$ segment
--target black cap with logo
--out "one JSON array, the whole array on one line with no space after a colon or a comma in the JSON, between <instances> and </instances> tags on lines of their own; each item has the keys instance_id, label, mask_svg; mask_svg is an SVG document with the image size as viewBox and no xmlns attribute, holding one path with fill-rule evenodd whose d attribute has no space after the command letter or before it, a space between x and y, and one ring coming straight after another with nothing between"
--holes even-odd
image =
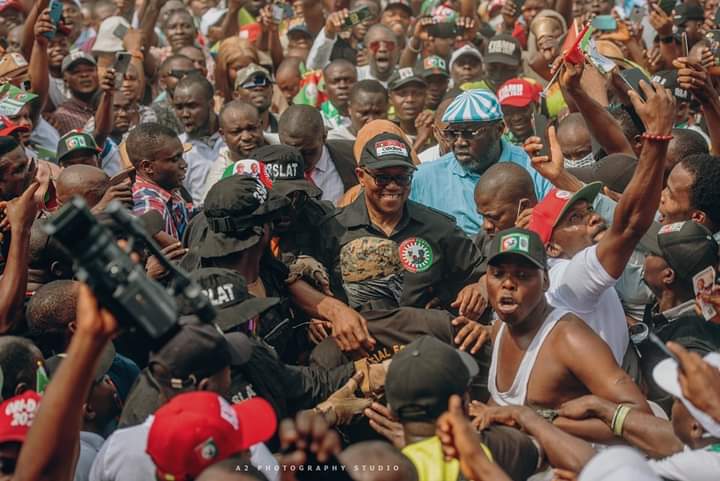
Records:
<instances>
[{"instance_id":1,"label":"black cap with logo","mask_svg":"<svg viewBox=\"0 0 720 481\"><path fill-rule=\"evenodd\" d=\"M521 52L522 48L518 40L509 34L497 34L488 41L484 56L485 63L499 63L518 67L521 63Z\"/></svg>"},{"instance_id":2,"label":"black cap with logo","mask_svg":"<svg viewBox=\"0 0 720 481\"><path fill-rule=\"evenodd\" d=\"M465 393L471 381L480 372L476 360L466 352L460 351L434 337L422 336L412 342L394 356L388 369L385 384L385 391L389 407L401 421L433 421L448 409L448 400L451 395L461 395Z\"/></svg>"},{"instance_id":3,"label":"black cap with logo","mask_svg":"<svg viewBox=\"0 0 720 481\"><path fill-rule=\"evenodd\" d=\"M72 130L60 138L57 147L57 153L56 157L58 162L62 162L63 159L73 152L84 151L98 155L102 152L98 147L94 139L91 135L81 131L76 130Z\"/></svg>"},{"instance_id":4,"label":"black cap with logo","mask_svg":"<svg viewBox=\"0 0 720 481\"><path fill-rule=\"evenodd\" d=\"M211 324L203 324L193 323L184 325L160 350L150 356L149 366L158 365L163 369L153 369L153 374L156 380L169 387L178 390L182 390L195 385L203 379L212 376L228 366L237 366L242 365L248 361L252 351L251 345L244 334L238 333L222 334L217 327Z\"/></svg>"},{"instance_id":5,"label":"black cap with logo","mask_svg":"<svg viewBox=\"0 0 720 481\"><path fill-rule=\"evenodd\" d=\"M693 20L701 22L705 21L704 11L703 7L695 3L678 3L674 9L673 21L676 26L684 26L688 21Z\"/></svg>"},{"instance_id":6,"label":"black cap with logo","mask_svg":"<svg viewBox=\"0 0 720 481\"><path fill-rule=\"evenodd\" d=\"M264 224L283 208L291 204L288 198L269 190L253 176L233 175L219 181L211 187L205 199L204 212L208 226L199 239L198 254L205 258L220 257L247 249L258 243L264 232Z\"/></svg>"},{"instance_id":7,"label":"black cap with logo","mask_svg":"<svg viewBox=\"0 0 720 481\"><path fill-rule=\"evenodd\" d=\"M404 68L399 68L393 73L388 81L388 91L393 91L410 84L416 84L422 87L426 86L425 80L412 69L414 68L406 67Z\"/></svg>"},{"instance_id":8,"label":"black cap with logo","mask_svg":"<svg viewBox=\"0 0 720 481\"><path fill-rule=\"evenodd\" d=\"M210 302L216 309L217 313L216 322L223 331L228 331L249 321L280 302L280 298L258 298L249 294L245 278L236 271L222 268L201 268L192 272L190 277L199 284L204 294L209 298Z\"/></svg>"},{"instance_id":9,"label":"black cap with logo","mask_svg":"<svg viewBox=\"0 0 720 481\"><path fill-rule=\"evenodd\" d=\"M529 261L541 269L547 269L547 258L543 242L535 232L520 228L510 228L497 233L490 244L488 258L488 264L492 264L501 258L513 255L521 256Z\"/></svg>"},{"instance_id":10,"label":"black cap with logo","mask_svg":"<svg viewBox=\"0 0 720 481\"><path fill-rule=\"evenodd\" d=\"M370 139L365 145L360 155L359 166L374 169L380 169L392 167L403 167L415 169L411 156L411 148L400 136L390 133L381 133Z\"/></svg>"},{"instance_id":11,"label":"black cap with logo","mask_svg":"<svg viewBox=\"0 0 720 481\"><path fill-rule=\"evenodd\" d=\"M267 173L273 182L272 190L282 195L286 195L299 190L307 193L309 197L318 198L322 195L322 191L316 186L309 182L304 176L305 168L304 158L299 150L293 147L285 145L266 145L256 149L251 153L250 158L265 163Z\"/></svg>"},{"instance_id":12,"label":"black cap with logo","mask_svg":"<svg viewBox=\"0 0 720 481\"><path fill-rule=\"evenodd\" d=\"M711 232L701 224L689 220L665 225L654 223L640 243L652 254L663 258L681 279L688 280L708 266L717 267L719 259L718 244L714 239Z\"/></svg>"},{"instance_id":13,"label":"black cap with logo","mask_svg":"<svg viewBox=\"0 0 720 481\"><path fill-rule=\"evenodd\" d=\"M424 58L422 62L422 69L420 74L425 80L434 75L437 75L445 77L450 77L446 61L442 57L435 55L431 55Z\"/></svg>"}]
</instances>

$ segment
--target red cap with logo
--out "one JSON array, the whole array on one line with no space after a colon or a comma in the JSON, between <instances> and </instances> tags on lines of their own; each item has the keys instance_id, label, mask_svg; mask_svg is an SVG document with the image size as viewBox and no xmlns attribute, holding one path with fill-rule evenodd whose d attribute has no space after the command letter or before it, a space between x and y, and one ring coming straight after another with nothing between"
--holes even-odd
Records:
<instances>
[{"instance_id":1,"label":"red cap with logo","mask_svg":"<svg viewBox=\"0 0 720 481\"><path fill-rule=\"evenodd\" d=\"M594 182L586 185L574 194L570 192L554 188L550 190L546 196L533 208L531 217L527 229L533 231L538 234L544 245L547 245L550 240L553 231L556 225L571 206L581 200L586 200L591 206L603 186L602 182Z\"/></svg>"},{"instance_id":2,"label":"red cap with logo","mask_svg":"<svg viewBox=\"0 0 720 481\"><path fill-rule=\"evenodd\" d=\"M0 443L15 442L23 443L31 426L40 403L41 396L34 391L26 391L21 394L13 397L0 404Z\"/></svg>"},{"instance_id":3,"label":"red cap with logo","mask_svg":"<svg viewBox=\"0 0 720 481\"><path fill-rule=\"evenodd\" d=\"M256 397L240 403L231 405L216 393L205 391L196 391L178 395L156 412L149 434L146 451L155 463L159 479L170 481L190 480L196 477L207 467L269 439L275 431L277 423L275 412L270 404L264 399Z\"/></svg>"},{"instance_id":4,"label":"red cap with logo","mask_svg":"<svg viewBox=\"0 0 720 481\"><path fill-rule=\"evenodd\" d=\"M10 136L16 132L26 132L29 130L28 127L19 125L11 120L6 116L0 115L0 136Z\"/></svg>"},{"instance_id":5,"label":"red cap with logo","mask_svg":"<svg viewBox=\"0 0 720 481\"><path fill-rule=\"evenodd\" d=\"M507 81L499 88L497 94L500 104L504 106L525 107L532 103L538 102L542 88L538 83L522 78L515 78Z\"/></svg>"}]
</instances>

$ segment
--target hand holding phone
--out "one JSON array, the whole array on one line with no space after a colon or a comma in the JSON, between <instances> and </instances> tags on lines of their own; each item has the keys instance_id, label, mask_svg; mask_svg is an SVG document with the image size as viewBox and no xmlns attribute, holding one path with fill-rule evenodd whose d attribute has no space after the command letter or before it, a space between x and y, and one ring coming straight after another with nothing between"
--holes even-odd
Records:
<instances>
[{"instance_id":1,"label":"hand holding phone","mask_svg":"<svg viewBox=\"0 0 720 481\"><path fill-rule=\"evenodd\" d=\"M55 27L55 31L50 32L46 32L42 35L49 39L53 39L58 26L60 21L62 17L63 9L63 5L61 0L51 0L49 4L49 12L50 20Z\"/></svg>"},{"instance_id":2,"label":"hand holding phone","mask_svg":"<svg viewBox=\"0 0 720 481\"><path fill-rule=\"evenodd\" d=\"M115 84L116 89L121 89L123 81L128 69L132 56L129 52L125 51L121 51L116 53L114 66L113 67L116 73Z\"/></svg>"},{"instance_id":3,"label":"hand holding phone","mask_svg":"<svg viewBox=\"0 0 720 481\"><path fill-rule=\"evenodd\" d=\"M640 80L644 80L649 85L651 82L640 69L636 68L627 69L620 72L620 77L630 89L636 92L644 101L647 100L646 96L643 90L641 89L639 84Z\"/></svg>"},{"instance_id":4,"label":"hand holding phone","mask_svg":"<svg viewBox=\"0 0 720 481\"><path fill-rule=\"evenodd\" d=\"M351 28L359 24L365 20L371 17L372 14L368 6L362 6L349 12L347 17L344 22L345 28Z\"/></svg>"}]
</instances>

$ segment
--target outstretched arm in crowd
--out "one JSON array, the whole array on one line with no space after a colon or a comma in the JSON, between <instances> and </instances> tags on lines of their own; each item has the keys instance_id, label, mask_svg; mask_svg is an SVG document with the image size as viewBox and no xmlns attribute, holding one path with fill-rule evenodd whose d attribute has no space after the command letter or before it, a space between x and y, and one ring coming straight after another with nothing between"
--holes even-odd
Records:
<instances>
[{"instance_id":1,"label":"outstretched arm in crowd","mask_svg":"<svg viewBox=\"0 0 720 481\"><path fill-rule=\"evenodd\" d=\"M565 432L537 414L533 409L526 406L485 406L478 403L473 403L470 408L471 414L478 412L472 423L479 429L483 429L492 424L502 424L519 428L535 439L542 449L544 456L552 467L568 470L576 473L581 471L584 465L597 453L588 442Z\"/></svg>"},{"instance_id":2,"label":"outstretched arm in crowd","mask_svg":"<svg viewBox=\"0 0 720 481\"><path fill-rule=\"evenodd\" d=\"M670 341L667 346L676 356L680 364L678 379L683 395L695 406L712 417L715 421L720 422L720 370L702 359L697 353L687 351L682 345Z\"/></svg>"},{"instance_id":3,"label":"outstretched arm in crowd","mask_svg":"<svg viewBox=\"0 0 720 481\"><path fill-rule=\"evenodd\" d=\"M613 221L606 234L597 246L597 255L600 262L608 273L615 278L620 277L637 243L651 225L659 204L663 181L665 159L675 116L675 103L673 95L667 90L655 84L649 86L644 80L639 83L648 101L643 101L638 93L632 91L628 93L635 109L645 126L647 136L635 171L616 208Z\"/></svg>"},{"instance_id":4,"label":"outstretched arm in crowd","mask_svg":"<svg viewBox=\"0 0 720 481\"><path fill-rule=\"evenodd\" d=\"M24 24L22 37L21 40L21 53L25 59L30 59L31 57L35 40L35 25L40 14L43 11L49 6L49 0L41 0L34 4L29 12Z\"/></svg>"},{"instance_id":5,"label":"outstretched arm in crowd","mask_svg":"<svg viewBox=\"0 0 720 481\"><path fill-rule=\"evenodd\" d=\"M284 57L284 54L278 31L278 24L273 21L272 14L272 5L266 5L261 11L259 21L262 27L262 34L258 39L258 49L265 51L269 51L275 68L279 66Z\"/></svg>"},{"instance_id":6,"label":"outstretched arm in crowd","mask_svg":"<svg viewBox=\"0 0 720 481\"><path fill-rule=\"evenodd\" d=\"M370 336L367 326L367 321L356 311L340 301L320 292L301 279L288 285L293 303L310 316L327 320L332 323L333 336L341 349L345 351L357 351L362 352L374 346L375 340Z\"/></svg>"},{"instance_id":7,"label":"outstretched arm in crowd","mask_svg":"<svg viewBox=\"0 0 720 481\"><path fill-rule=\"evenodd\" d=\"M672 16L664 12L657 3L648 3L649 23L656 31L660 38L660 53L666 65L671 65L676 58L681 56L682 54L673 34L673 21Z\"/></svg>"},{"instance_id":8,"label":"outstretched arm in crowd","mask_svg":"<svg viewBox=\"0 0 720 481\"><path fill-rule=\"evenodd\" d=\"M239 34L238 14L246 2L243 0L230 0L228 3L228 10L221 25L222 31L222 39L233 37Z\"/></svg>"},{"instance_id":9,"label":"outstretched arm in crowd","mask_svg":"<svg viewBox=\"0 0 720 481\"><path fill-rule=\"evenodd\" d=\"M11 236L8 256L3 274L0 280L0 334L6 334L22 317L27 283L29 246L31 227L37 215L38 209L34 196L40 185L38 182L33 182L21 196L6 202L0 203L0 211L4 211L5 216L0 224L1 230L7 235L9 223L9 232Z\"/></svg>"},{"instance_id":10,"label":"outstretched arm in crowd","mask_svg":"<svg viewBox=\"0 0 720 481\"><path fill-rule=\"evenodd\" d=\"M339 11L330 13L325 21L325 25L316 37L308 55L306 63L309 70L314 70L323 69L330 61L331 53L337 39L337 35L342 29L345 21L349 14L348 9L343 9Z\"/></svg>"},{"instance_id":11,"label":"outstretched arm in crowd","mask_svg":"<svg viewBox=\"0 0 720 481\"><path fill-rule=\"evenodd\" d=\"M38 117L45 106L47 102L49 94L49 76L48 69L49 65L48 54L48 40L44 34L48 32L53 32L55 28L50 19L48 8L42 10L34 25L34 36L28 70L31 84L31 91L38 95L39 99L39 108L33 109L33 113L36 113ZM33 118L34 122L37 122L38 118Z\"/></svg>"},{"instance_id":12,"label":"outstretched arm in crowd","mask_svg":"<svg viewBox=\"0 0 720 481\"><path fill-rule=\"evenodd\" d=\"M155 58L150 52L150 46L154 44L155 36L154 30L160 14L160 10L165 1L157 0L148 0L146 4L140 25L140 29L142 32L142 41L141 45L145 46L143 64L145 76L150 79L154 77L157 69L157 63Z\"/></svg>"},{"instance_id":13,"label":"outstretched arm in crowd","mask_svg":"<svg viewBox=\"0 0 720 481\"><path fill-rule=\"evenodd\" d=\"M106 70L103 76L100 80L100 87L101 93L95 117L95 129L93 133L95 141L97 146L102 149L107 138L111 134L113 123L113 93L115 89L115 70L111 68Z\"/></svg>"},{"instance_id":14,"label":"outstretched arm in crowd","mask_svg":"<svg viewBox=\"0 0 720 481\"><path fill-rule=\"evenodd\" d=\"M445 455L450 458L456 458L460 463L460 468L466 479L472 479L476 481L510 481L508 475L496 464L490 461L481 446L481 442L476 431L466 417L463 411L461 398L454 394L449 401L448 411L437 420L437 434L442 444L442 448Z\"/></svg>"},{"instance_id":15,"label":"outstretched arm in crowd","mask_svg":"<svg viewBox=\"0 0 720 481\"><path fill-rule=\"evenodd\" d=\"M564 159L554 126L550 126L547 133L548 149L549 155L542 156L537 155L543 148L542 138L535 136L529 137L525 142L523 147L531 158L533 168L552 183L557 189L575 192L582 188L583 182L566 170L564 166Z\"/></svg>"},{"instance_id":16,"label":"outstretched arm in crowd","mask_svg":"<svg viewBox=\"0 0 720 481\"><path fill-rule=\"evenodd\" d=\"M700 102L704 119L705 119L709 136L711 141L711 150L713 155L720 155L720 98L716 89L714 88L711 77L707 70L697 61L686 58L679 58L673 61L673 66L678 69L678 82L680 87L688 91Z\"/></svg>"},{"instance_id":17,"label":"outstretched arm in crowd","mask_svg":"<svg viewBox=\"0 0 720 481\"><path fill-rule=\"evenodd\" d=\"M111 313L99 306L95 297L86 285L82 285L79 292L76 325L76 329L68 349L66 358L62 363L45 393L35 419L20 453L13 481L70 481L73 477L74 463L79 445L79 436L83 421L83 406L87 398L93 379L92 373L102 351L117 331L117 321Z\"/></svg>"},{"instance_id":18,"label":"outstretched arm in crowd","mask_svg":"<svg viewBox=\"0 0 720 481\"><path fill-rule=\"evenodd\" d=\"M652 458L663 458L683 451L683 444L675 434L671 423L654 415L632 408L623 420L621 433L624 440L636 447ZM589 395L568 402L561 406L559 413L563 417L573 419L583 419L596 418L600 419L610 427L615 413L619 406L618 404L593 395Z\"/></svg>"},{"instance_id":19,"label":"outstretched arm in crowd","mask_svg":"<svg viewBox=\"0 0 720 481\"><path fill-rule=\"evenodd\" d=\"M618 123L606 109L590 96L588 92L582 87L581 78L585 69L583 64L576 64L564 63L563 71L560 75L560 84L563 90L571 99L583 117L591 134L600 144L608 155L616 153L621 153L633 156L635 155L630 144Z\"/></svg>"}]
</instances>

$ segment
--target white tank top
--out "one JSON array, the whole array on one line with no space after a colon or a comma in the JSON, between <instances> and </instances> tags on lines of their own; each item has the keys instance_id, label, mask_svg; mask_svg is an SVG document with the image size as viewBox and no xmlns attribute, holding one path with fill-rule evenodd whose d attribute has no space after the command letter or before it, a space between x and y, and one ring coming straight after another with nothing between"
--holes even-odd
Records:
<instances>
[{"instance_id":1,"label":"white tank top","mask_svg":"<svg viewBox=\"0 0 720 481\"><path fill-rule=\"evenodd\" d=\"M508 391L500 392L497 387L497 364L503 335L506 325L502 324L498 332L497 338L494 344L489 372L488 386L491 397L498 406L518 405L525 405L529 379L539 352L547 336L554 327L559 319L570 311L560 309L553 309L548 315L528 347L519 365L513 381Z\"/></svg>"}]
</instances>

